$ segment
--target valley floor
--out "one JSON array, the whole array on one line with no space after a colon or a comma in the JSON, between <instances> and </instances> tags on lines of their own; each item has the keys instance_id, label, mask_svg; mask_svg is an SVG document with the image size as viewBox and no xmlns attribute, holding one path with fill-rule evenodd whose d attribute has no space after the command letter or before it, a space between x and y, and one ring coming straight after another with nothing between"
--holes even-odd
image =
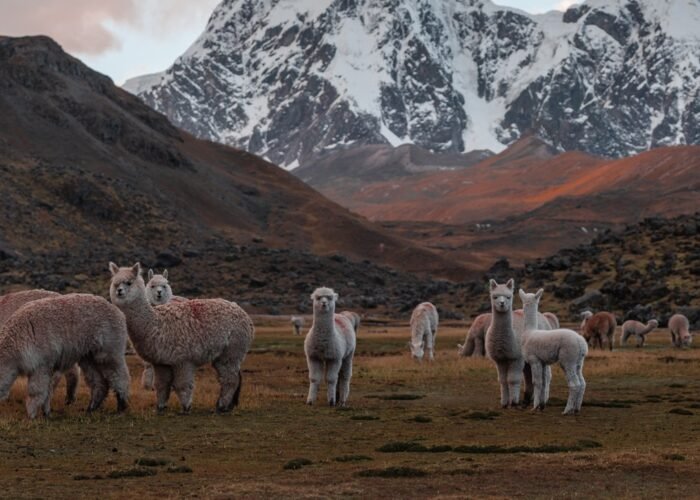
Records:
<instances>
[{"instance_id":1,"label":"valley floor","mask_svg":"<svg viewBox=\"0 0 700 500\"><path fill-rule=\"evenodd\" d=\"M258 328L252 351L246 359L241 407L228 416L216 416L212 411L218 388L210 367L199 371L193 413L179 416L174 395L167 415L154 415L154 395L139 388L141 365L135 356L128 357L132 373L132 405L127 415L114 415L114 398L96 415L84 416L88 396L83 384L77 404L64 410L62 384L54 395L54 414L49 420L27 421L23 413L24 382L16 383L9 401L0 405L0 497L80 497L346 498L550 497L690 497L700 493L700 349L672 350L666 330L650 335L645 349L629 347L611 352L591 351L584 369L588 385L581 416L561 417L567 387L560 368L553 369L552 404L542 413L499 409L496 371L489 360L456 357L456 343L463 340L466 328L454 326L439 329L436 362L419 365L408 358L406 324L361 326L349 408L306 407L307 376L302 337L293 337L287 321L266 318Z\"/></svg>"}]
</instances>

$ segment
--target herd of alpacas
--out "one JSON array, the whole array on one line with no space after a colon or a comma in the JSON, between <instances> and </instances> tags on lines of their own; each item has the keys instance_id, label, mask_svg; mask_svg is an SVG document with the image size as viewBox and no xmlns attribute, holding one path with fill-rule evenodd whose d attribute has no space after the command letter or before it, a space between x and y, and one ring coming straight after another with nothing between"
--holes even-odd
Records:
<instances>
[{"instance_id":1,"label":"herd of alpacas","mask_svg":"<svg viewBox=\"0 0 700 500\"><path fill-rule=\"evenodd\" d=\"M111 389L117 398L118 413L128 408L130 377L125 358L128 338L144 364L141 385L148 390L155 389L157 413L165 412L171 392L175 392L184 414L191 410L196 368L211 362L221 387L215 411L228 414L239 402L242 384L241 366L254 338L254 325L248 314L235 303L222 299L188 299L173 295L166 270L161 275L148 271L148 284L143 279L141 266L119 267L111 262L110 301L91 294L61 294L44 290L28 290L0 296L0 402L7 399L14 381L20 376L27 377L26 413L30 419L49 415L53 389L64 376L66 381L66 404L74 403L81 371L90 393L87 412L99 409ZM577 414L581 409L586 383L582 372L589 345L603 347L604 339L611 350L617 320L610 312L584 313L580 333L560 327L556 314L538 312L542 289L533 294L518 290L523 309L513 311L514 283L512 279L504 284L489 280L491 312L476 317L468 331L464 345L458 345L460 356L487 356L496 364L500 389L500 402L503 408L520 406L520 383L525 382L523 405L532 403L533 409L543 410L549 398L552 365L559 363L565 374L570 392L563 414ZM360 315L350 311L335 312L338 295L330 288L322 287L312 292L313 322L303 342L309 377L307 404L314 404L325 376L329 406L345 406L348 400ZM433 360L439 319L437 308L428 301L416 306L410 318L410 353L415 360ZM677 314L668 321L674 347L689 346L692 340L687 317ZM634 334L641 348L647 334L659 325L655 319L645 324L628 320L622 325L621 346ZM301 335L304 319L293 315L291 321L295 335Z\"/></svg>"}]
</instances>

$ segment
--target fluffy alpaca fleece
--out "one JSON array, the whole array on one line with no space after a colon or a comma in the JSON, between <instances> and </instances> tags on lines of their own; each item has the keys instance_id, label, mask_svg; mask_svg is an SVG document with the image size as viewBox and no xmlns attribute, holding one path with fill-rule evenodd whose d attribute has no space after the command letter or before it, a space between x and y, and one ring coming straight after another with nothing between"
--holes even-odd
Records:
<instances>
[{"instance_id":1,"label":"fluffy alpaca fleece","mask_svg":"<svg viewBox=\"0 0 700 500\"><path fill-rule=\"evenodd\" d=\"M361 318L359 314L352 311L342 311L340 314L345 316L350 320L352 324L356 334L360 333L359 332L359 328L361 320Z\"/></svg>"},{"instance_id":2,"label":"fluffy alpaca fleece","mask_svg":"<svg viewBox=\"0 0 700 500\"><path fill-rule=\"evenodd\" d=\"M595 347L597 342L599 348L603 350L603 337L607 342L610 351L613 351L613 339L617 323L615 316L611 313L607 312L599 312L594 314L589 311L585 311L582 315L583 319L581 326L581 331L583 336L591 347Z\"/></svg>"},{"instance_id":3,"label":"fluffy alpaca fleece","mask_svg":"<svg viewBox=\"0 0 700 500\"><path fill-rule=\"evenodd\" d=\"M551 329L559 329L560 327L560 323L558 317L553 313L549 312L545 312L543 313L542 313L549 323L551 327Z\"/></svg>"},{"instance_id":4,"label":"fluffy alpaca fleece","mask_svg":"<svg viewBox=\"0 0 700 500\"><path fill-rule=\"evenodd\" d=\"M531 370L534 388L533 404L535 409L544 409L549 393L548 385L550 381L545 374L545 367L558 362L564 371L566 376L569 388L569 396L563 415L575 414L580 411L586 385L582 372L584 360L588 350L587 342L575 331L567 329L541 330L537 328L537 313L539 302L544 290L540 289L536 294L529 294L520 289L519 294L523 304L526 325L522 340L523 355Z\"/></svg>"},{"instance_id":5,"label":"fluffy alpaca fleece","mask_svg":"<svg viewBox=\"0 0 700 500\"><path fill-rule=\"evenodd\" d=\"M434 361L434 345L437 332L439 319L436 307L432 303L424 302L415 307L410 319L411 340L409 344L412 356L419 361L423 359L425 351L427 352L429 361Z\"/></svg>"},{"instance_id":6,"label":"fluffy alpaca fleece","mask_svg":"<svg viewBox=\"0 0 700 500\"><path fill-rule=\"evenodd\" d=\"M311 296L313 303L313 322L310 330L306 336L304 346L309 372L309 390L306 404L312 405L315 401L325 370L327 386L327 400L330 406L345 405L349 395L353 358L356 345L356 335L352 323L348 317L340 314L335 314L335 307L338 296L332 289L323 287L315 290Z\"/></svg>"},{"instance_id":7,"label":"fluffy alpaca fleece","mask_svg":"<svg viewBox=\"0 0 700 500\"><path fill-rule=\"evenodd\" d=\"M35 418L41 410L47 417L50 412L53 373L64 371L78 363L91 390L91 399L87 411L92 411L100 407L111 387L116 393L119 411L125 410L128 404L129 384L129 374L124 355L127 336L127 328L124 316L119 310L101 297L84 294L71 294L62 296L35 300L21 307L5 324L0 331L0 400L5 400L15 379L20 375L28 376L26 409L29 418Z\"/></svg>"},{"instance_id":8,"label":"fluffy alpaca fleece","mask_svg":"<svg viewBox=\"0 0 700 500\"><path fill-rule=\"evenodd\" d=\"M690 331L689 321L687 317L681 314L675 314L669 319L668 326L672 339L672 344L676 347L688 347L692 342L692 338Z\"/></svg>"},{"instance_id":9,"label":"fluffy alpaca fleece","mask_svg":"<svg viewBox=\"0 0 700 500\"><path fill-rule=\"evenodd\" d=\"M301 328L302 330L304 324L304 320L303 317L297 316L292 316L291 319L291 323L293 327L294 335L297 336L301 335Z\"/></svg>"},{"instance_id":10,"label":"fluffy alpaca fleece","mask_svg":"<svg viewBox=\"0 0 700 500\"><path fill-rule=\"evenodd\" d=\"M625 345L629 337L635 335L637 340L636 347L643 347L645 342L646 335L658 327L658 320L652 319L645 325L637 320L629 320L624 322L621 328L620 346Z\"/></svg>"},{"instance_id":11,"label":"fluffy alpaca fleece","mask_svg":"<svg viewBox=\"0 0 700 500\"><path fill-rule=\"evenodd\" d=\"M12 314L25 304L40 299L60 296L60 294L55 292L39 289L34 289L7 294L0 297L0 327L5 324ZM66 390L65 405L71 405L75 400L80 377L80 373L78 365L73 365L63 373L59 372L54 373L53 388L60 382L61 375L65 376L66 386Z\"/></svg>"},{"instance_id":12,"label":"fluffy alpaca fleece","mask_svg":"<svg viewBox=\"0 0 700 500\"><path fill-rule=\"evenodd\" d=\"M157 400L157 410L161 412L165 410L171 390L174 388L184 412L190 412L194 387L194 375L197 368L210 362L216 370L221 388L216 407L218 412L230 412L238 402L242 383L241 374L241 365L254 336L254 328L250 317L236 304L222 299L194 300L170 303L154 307L148 301L139 263L131 267L120 268L110 262L112 277L110 288L111 301L120 308L126 317L129 335L138 354L146 361L154 365Z\"/></svg>"}]
</instances>

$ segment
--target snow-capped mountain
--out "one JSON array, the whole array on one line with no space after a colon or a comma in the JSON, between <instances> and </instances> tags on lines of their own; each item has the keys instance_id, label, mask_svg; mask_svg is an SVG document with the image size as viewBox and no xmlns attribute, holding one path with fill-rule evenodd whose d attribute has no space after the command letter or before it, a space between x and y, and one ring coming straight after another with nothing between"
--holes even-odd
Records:
<instances>
[{"instance_id":1,"label":"snow-capped mountain","mask_svg":"<svg viewBox=\"0 0 700 500\"><path fill-rule=\"evenodd\" d=\"M414 144L433 151L461 152L476 149L499 151L529 130L561 150L579 149L616 158L666 144L700 144L700 0L591 0L562 12L534 15L480 0L222 0L199 39L164 73L131 79L124 87L195 135L243 148L291 169L324 152L357 144Z\"/></svg>"}]
</instances>

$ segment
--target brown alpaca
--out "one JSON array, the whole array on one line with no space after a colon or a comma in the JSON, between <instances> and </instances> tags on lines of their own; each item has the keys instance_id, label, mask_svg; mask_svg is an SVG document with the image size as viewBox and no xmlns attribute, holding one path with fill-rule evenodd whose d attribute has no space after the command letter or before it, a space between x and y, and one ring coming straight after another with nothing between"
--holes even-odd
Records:
<instances>
[{"instance_id":1,"label":"brown alpaca","mask_svg":"<svg viewBox=\"0 0 700 500\"><path fill-rule=\"evenodd\" d=\"M595 348L597 344L600 349L603 349L603 338L607 338L607 344L610 351L613 351L613 339L617 323L615 316L611 313L607 312L601 312L588 316L584 316L584 320L581 326L583 336L590 345Z\"/></svg>"}]
</instances>

